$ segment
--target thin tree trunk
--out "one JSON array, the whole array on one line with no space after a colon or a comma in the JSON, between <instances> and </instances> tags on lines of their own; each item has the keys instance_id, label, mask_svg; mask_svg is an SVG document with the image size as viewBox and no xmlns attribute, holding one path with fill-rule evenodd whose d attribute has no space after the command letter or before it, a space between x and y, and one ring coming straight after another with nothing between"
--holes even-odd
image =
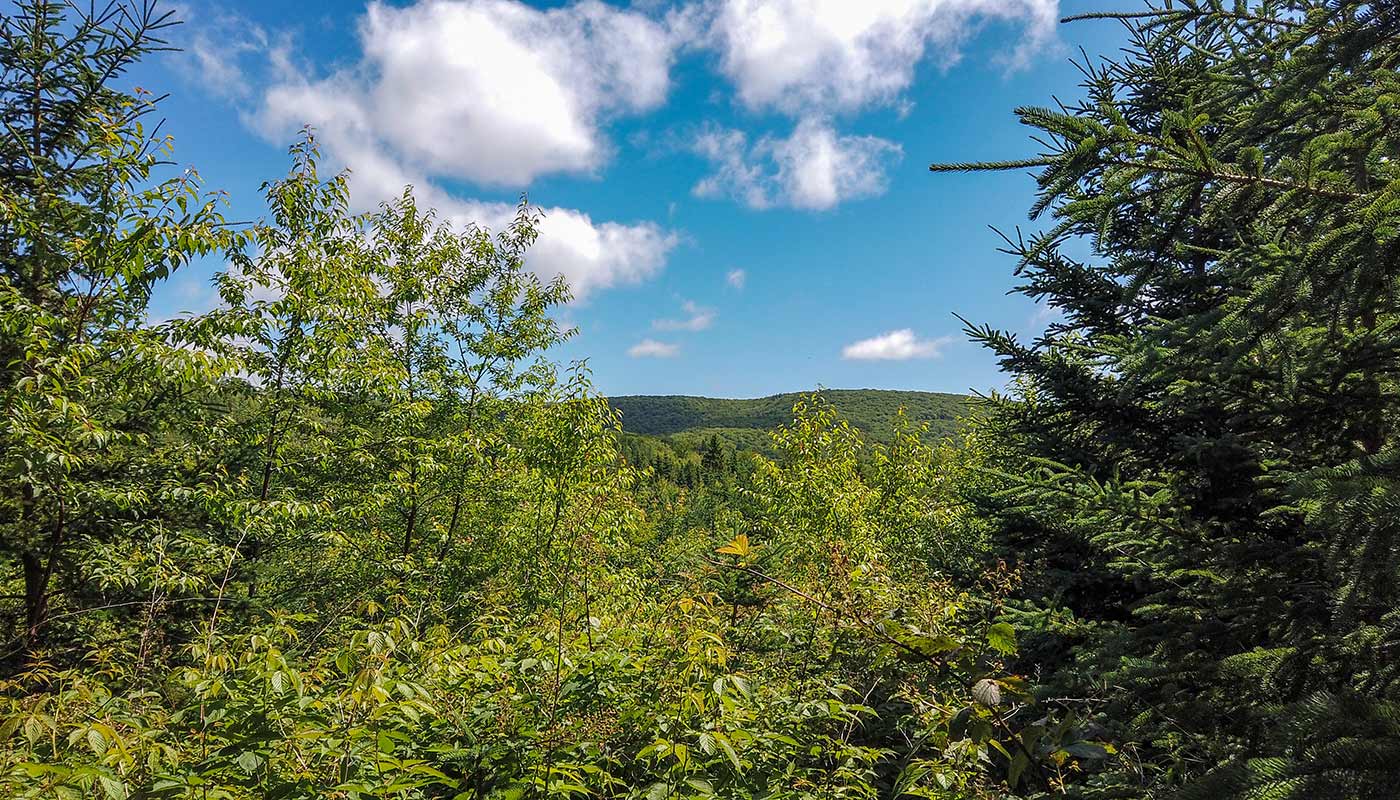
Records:
<instances>
[{"instance_id":1,"label":"thin tree trunk","mask_svg":"<svg viewBox=\"0 0 1400 800\"><path fill-rule=\"evenodd\" d=\"M411 551L412 543L414 536L418 511L417 492L416 485L418 478L418 470L416 461L410 471L410 481L413 485L409 506L407 512L403 545L403 555L408 556Z\"/></svg>"},{"instance_id":2,"label":"thin tree trunk","mask_svg":"<svg viewBox=\"0 0 1400 800\"><path fill-rule=\"evenodd\" d=\"M43 629L49 618L49 584L58 559L66 532L66 519L63 505L60 501L57 517L46 541L42 545L25 550L21 555L24 583L24 592L26 619L25 639L27 648L32 649L42 642ZM34 487L27 484L24 489L24 501L22 519L34 522Z\"/></svg>"},{"instance_id":3,"label":"thin tree trunk","mask_svg":"<svg viewBox=\"0 0 1400 800\"><path fill-rule=\"evenodd\" d=\"M25 635L26 647L32 649L40 643L42 630L48 615L48 604L47 583L48 573L41 557L35 552L25 552L21 556L25 589L26 630Z\"/></svg>"},{"instance_id":4,"label":"thin tree trunk","mask_svg":"<svg viewBox=\"0 0 1400 800\"><path fill-rule=\"evenodd\" d=\"M445 557L456 534L463 502L463 493L460 488L454 495L452 509L447 530L437 557L441 559Z\"/></svg>"}]
</instances>

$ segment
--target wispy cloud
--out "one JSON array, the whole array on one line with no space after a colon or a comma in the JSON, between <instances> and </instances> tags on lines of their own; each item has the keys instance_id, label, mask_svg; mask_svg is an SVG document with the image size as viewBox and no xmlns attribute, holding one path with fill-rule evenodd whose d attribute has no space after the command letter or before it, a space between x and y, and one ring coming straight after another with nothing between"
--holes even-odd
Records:
<instances>
[{"instance_id":1,"label":"wispy cloud","mask_svg":"<svg viewBox=\"0 0 1400 800\"><path fill-rule=\"evenodd\" d=\"M712 324L716 315L714 309L702 307L692 301L687 300L682 303L682 310L686 316L682 318L666 318L654 320L652 326L655 330L672 331L700 331L709 328Z\"/></svg>"},{"instance_id":2,"label":"wispy cloud","mask_svg":"<svg viewBox=\"0 0 1400 800\"><path fill-rule=\"evenodd\" d=\"M728 286L736 290L742 290L745 288L747 279L747 272L743 269L736 268L728 272L725 279Z\"/></svg>"},{"instance_id":3,"label":"wispy cloud","mask_svg":"<svg viewBox=\"0 0 1400 800\"><path fill-rule=\"evenodd\" d=\"M169 55L179 66L177 72L182 78L195 84L212 96L223 100L245 102L252 101L269 76L290 75L296 70L293 64L295 40L290 32L273 32L237 13L213 6L197 5L180 5L176 11L182 23L178 48Z\"/></svg>"},{"instance_id":4,"label":"wispy cloud","mask_svg":"<svg viewBox=\"0 0 1400 800\"><path fill-rule=\"evenodd\" d=\"M939 337L935 339L919 339L911 329L905 328L855 342L843 348L842 357L848 360L906 360L918 358L935 358L942 355L942 349L953 340L951 336Z\"/></svg>"},{"instance_id":5,"label":"wispy cloud","mask_svg":"<svg viewBox=\"0 0 1400 800\"><path fill-rule=\"evenodd\" d=\"M827 210L847 200L879 195L887 188L887 165L902 158L902 147L879 137L840 135L826 120L804 119L786 139L764 135L750 146L748 136L740 130L711 128L700 133L692 143L692 150L713 164L713 172L693 187L693 194L702 197L729 197L755 209L786 207L811 210Z\"/></svg>"},{"instance_id":6,"label":"wispy cloud","mask_svg":"<svg viewBox=\"0 0 1400 800\"><path fill-rule=\"evenodd\" d=\"M1047 304L1042 303L1037 305L1036 309L1027 320L1027 327L1034 329L1044 329L1049 323L1062 319L1064 315L1063 310L1057 307Z\"/></svg>"},{"instance_id":7,"label":"wispy cloud","mask_svg":"<svg viewBox=\"0 0 1400 800\"><path fill-rule=\"evenodd\" d=\"M676 344L667 343L648 338L639 342L628 349L627 354L633 358L673 358L679 354L679 348Z\"/></svg>"}]
</instances>

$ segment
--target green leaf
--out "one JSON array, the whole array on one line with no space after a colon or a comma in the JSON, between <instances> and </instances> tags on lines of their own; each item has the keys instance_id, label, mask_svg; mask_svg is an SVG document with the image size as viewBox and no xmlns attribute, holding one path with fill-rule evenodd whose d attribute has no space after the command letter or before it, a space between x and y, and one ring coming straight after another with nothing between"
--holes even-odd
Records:
<instances>
[{"instance_id":1,"label":"green leaf","mask_svg":"<svg viewBox=\"0 0 1400 800\"><path fill-rule=\"evenodd\" d=\"M726 554L730 554L742 557L748 556L751 552L751 546L747 535L741 533L732 539L728 544L716 549L716 553Z\"/></svg>"},{"instance_id":2,"label":"green leaf","mask_svg":"<svg viewBox=\"0 0 1400 800\"><path fill-rule=\"evenodd\" d=\"M720 735L716 735L716 741L736 770L742 774L743 768L742 764L735 750L734 750L727 737Z\"/></svg>"},{"instance_id":3,"label":"green leaf","mask_svg":"<svg viewBox=\"0 0 1400 800\"><path fill-rule=\"evenodd\" d=\"M1024 751L1018 751L1011 759L1008 769L1007 778L1007 783L1014 788L1019 785L1022 776L1024 772L1029 765L1029 759Z\"/></svg>"},{"instance_id":4,"label":"green leaf","mask_svg":"<svg viewBox=\"0 0 1400 800\"><path fill-rule=\"evenodd\" d=\"M253 750L244 750L235 760L239 767L250 776L256 775L259 770L265 761L262 755Z\"/></svg>"},{"instance_id":5,"label":"green leaf","mask_svg":"<svg viewBox=\"0 0 1400 800\"><path fill-rule=\"evenodd\" d=\"M98 780L106 796L112 800L125 800L128 796L128 791L125 784L121 781L115 778L104 775L99 775Z\"/></svg>"},{"instance_id":6,"label":"green leaf","mask_svg":"<svg viewBox=\"0 0 1400 800\"><path fill-rule=\"evenodd\" d=\"M997 651L1005 655L1015 654L1017 647L1015 630L1010 624L1003 622L993 624L989 627L987 636L988 644Z\"/></svg>"},{"instance_id":7,"label":"green leaf","mask_svg":"<svg viewBox=\"0 0 1400 800\"><path fill-rule=\"evenodd\" d=\"M1110 754L1104 745L1097 743L1084 741L1075 743L1065 747L1064 750L1071 755L1081 758L1094 759L1104 759Z\"/></svg>"}]
</instances>

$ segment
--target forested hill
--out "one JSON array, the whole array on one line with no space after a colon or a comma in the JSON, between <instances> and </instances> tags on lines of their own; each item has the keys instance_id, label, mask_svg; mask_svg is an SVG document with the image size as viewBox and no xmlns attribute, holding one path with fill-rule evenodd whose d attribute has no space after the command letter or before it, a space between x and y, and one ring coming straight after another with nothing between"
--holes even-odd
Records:
<instances>
[{"instance_id":1,"label":"forested hill","mask_svg":"<svg viewBox=\"0 0 1400 800\"><path fill-rule=\"evenodd\" d=\"M746 439L745 431L757 436L791 422L794 404L813 393L785 393L754 399L727 399L673 395L634 395L609 398L610 404L622 413L624 430L631 433L659 436L665 435L718 433L731 441ZM927 422L936 437L956 430L957 421L967 410L972 399L965 395L911 391L859 389L828 389L819 392L846 420L876 441L888 441L893 433L896 415L902 407L907 417L916 424Z\"/></svg>"}]
</instances>

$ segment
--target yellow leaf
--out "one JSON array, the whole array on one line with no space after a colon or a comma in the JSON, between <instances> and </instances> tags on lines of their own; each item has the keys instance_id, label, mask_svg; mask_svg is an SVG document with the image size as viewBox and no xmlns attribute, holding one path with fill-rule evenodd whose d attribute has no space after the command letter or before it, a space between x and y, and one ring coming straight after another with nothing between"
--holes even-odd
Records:
<instances>
[{"instance_id":1,"label":"yellow leaf","mask_svg":"<svg viewBox=\"0 0 1400 800\"><path fill-rule=\"evenodd\" d=\"M717 549L716 553L736 555L742 557L749 555L750 551L750 544L747 535L741 533L726 545Z\"/></svg>"}]
</instances>

